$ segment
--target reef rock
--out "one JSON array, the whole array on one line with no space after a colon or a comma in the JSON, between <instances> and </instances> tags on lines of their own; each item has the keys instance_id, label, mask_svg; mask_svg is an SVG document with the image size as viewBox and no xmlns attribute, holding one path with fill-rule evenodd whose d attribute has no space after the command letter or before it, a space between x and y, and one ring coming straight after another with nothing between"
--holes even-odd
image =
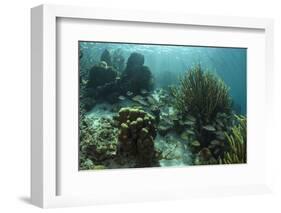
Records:
<instances>
[{"instance_id":1,"label":"reef rock","mask_svg":"<svg viewBox=\"0 0 281 213\"><path fill-rule=\"evenodd\" d=\"M128 59L127 64L127 68L134 69L138 67L139 67L143 66L144 62L144 56L142 54L134 52L135 53L132 53Z\"/></svg>"},{"instance_id":2,"label":"reef rock","mask_svg":"<svg viewBox=\"0 0 281 213\"><path fill-rule=\"evenodd\" d=\"M154 124L154 117L148 113L142 110L133 108L121 108L116 118L119 124L118 143L118 154L127 157L131 157L136 160L137 167L149 167L157 164L155 148L154 147L154 140L156 136L156 128Z\"/></svg>"},{"instance_id":3,"label":"reef rock","mask_svg":"<svg viewBox=\"0 0 281 213\"><path fill-rule=\"evenodd\" d=\"M201 149L199 153L197 155L195 160L195 164L198 165L209 165L216 164L218 163L216 159L213 156L211 150L207 148L202 148L204 149Z\"/></svg>"},{"instance_id":4,"label":"reef rock","mask_svg":"<svg viewBox=\"0 0 281 213\"><path fill-rule=\"evenodd\" d=\"M115 157L117 153L117 139L118 129L112 125L112 120L108 118L100 118L93 120L94 119L85 118L80 121L80 147L81 153L80 160L82 166L85 161L89 159L96 164L102 163L106 160L111 159ZM82 162L81 159L87 159ZM95 125L92 124L95 123Z\"/></svg>"},{"instance_id":5,"label":"reef rock","mask_svg":"<svg viewBox=\"0 0 281 213\"><path fill-rule=\"evenodd\" d=\"M123 72L125 65L125 58L124 58L122 50L119 48L115 50L114 50L111 57L112 61L112 66L118 70L119 72Z\"/></svg>"},{"instance_id":6,"label":"reef rock","mask_svg":"<svg viewBox=\"0 0 281 213\"><path fill-rule=\"evenodd\" d=\"M102 54L100 60L101 61L102 61L106 62L108 66L112 66L112 61L110 52L106 49L105 49Z\"/></svg>"},{"instance_id":7,"label":"reef rock","mask_svg":"<svg viewBox=\"0 0 281 213\"><path fill-rule=\"evenodd\" d=\"M144 57L142 54L138 53L132 53L128 59L126 67L123 73L122 72L121 82L122 80L123 93L127 93L125 92L130 91L136 94L141 94L141 91L150 91L153 87L153 78L150 70L149 67L143 65L144 63Z\"/></svg>"},{"instance_id":8,"label":"reef rock","mask_svg":"<svg viewBox=\"0 0 281 213\"><path fill-rule=\"evenodd\" d=\"M102 86L106 84L111 82L115 82L117 75L117 71L112 67L108 67L106 62L104 61L102 61L98 64L93 66L90 71L89 74L89 78L88 76L89 81L87 83L87 88L91 88L94 89L100 86Z\"/></svg>"},{"instance_id":9,"label":"reef rock","mask_svg":"<svg viewBox=\"0 0 281 213\"><path fill-rule=\"evenodd\" d=\"M85 109L86 111L90 111L94 106L96 102L95 103L95 99L90 97L87 97L80 100L80 107Z\"/></svg>"}]
</instances>

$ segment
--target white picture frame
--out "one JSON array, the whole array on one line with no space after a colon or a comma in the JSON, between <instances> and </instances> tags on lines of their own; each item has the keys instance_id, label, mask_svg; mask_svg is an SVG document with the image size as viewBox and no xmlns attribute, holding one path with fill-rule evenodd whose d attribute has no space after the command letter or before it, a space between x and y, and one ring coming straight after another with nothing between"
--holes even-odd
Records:
<instances>
[{"instance_id":1,"label":"white picture frame","mask_svg":"<svg viewBox=\"0 0 281 213\"><path fill-rule=\"evenodd\" d=\"M261 193L271 192L270 149L266 149L270 143L272 119L272 97L271 92L273 88L273 21L269 19L205 16L199 15L156 13L145 11L129 11L106 9L81 7L67 6L42 5L31 9L31 28L32 84L32 98L31 109L32 113L31 122L32 126L31 157L31 200L33 204L44 208L120 202L136 202L146 200L180 199L190 197L214 195L225 195ZM57 75L57 22L59 18L72 19L109 21L128 22L161 25L169 27L178 26L196 26L217 29L226 29L230 32L234 30L257 30L263 33L264 49L263 67L260 74L266 78L256 78L257 82L263 81L264 87L260 87L261 97L261 105L259 113L267 111L262 120L266 126L266 131L260 132L258 127L252 131L257 131L264 140L256 152L261 152L264 165L257 169L257 174L264 174L251 184L247 181L238 181L234 184L225 183L213 185L192 183L193 187L187 185L180 188L177 184L164 187L165 183L160 181L157 187L149 186L152 190L147 192L141 190L145 183L140 182L140 188L131 189L129 184L126 189L120 188L109 195L105 185L105 192L99 191L95 194L80 194L58 195L59 174L61 167L57 165L59 157L57 142L57 109L58 105L57 94L58 82ZM143 175L157 176L162 175L166 178L184 183L182 176L186 171L180 168L166 169L164 170L123 170L122 172L112 171L102 174L108 177L113 173L117 177L139 178ZM199 176L203 170L222 170L214 168L201 167L191 170ZM251 91L260 86L250 79ZM247 167L236 170L239 171L247 171ZM231 167L228 172L234 172L235 167ZM108 187L114 187L110 183ZM174 176L168 174L173 172ZM255 101L254 96L251 101ZM253 109L248 107L248 111Z\"/></svg>"}]
</instances>

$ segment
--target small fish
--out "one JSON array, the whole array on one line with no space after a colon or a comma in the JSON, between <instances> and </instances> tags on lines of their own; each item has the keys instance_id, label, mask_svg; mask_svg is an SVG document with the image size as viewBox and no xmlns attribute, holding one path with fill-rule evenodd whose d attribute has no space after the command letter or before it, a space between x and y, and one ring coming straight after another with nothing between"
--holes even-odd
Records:
<instances>
[{"instance_id":1,"label":"small fish","mask_svg":"<svg viewBox=\"0 0 281 213\"><path fill-rule=\"evenodd\" d=\"M220 145L220 141L216 140L212 140L210 143L212 145Z\"/></svg>"},{"instance_id":2,"label":"small fish","mask_svg":"<svg viewBox=\"0 0 281 213\"><path fill-rule=\"evenodd\" d=\"M126 99L124 96L119 96L118 99L122 101Z\"/></svg>"},{"instance_id":3,"label":"small fish","mask_svg":"<svg viewBox=\"0 0 281 213\"><path fill-rule=\"evenodd\" d=\"M224 127L224 125L221 120L219 120L215 121L219 124L217 125L221 125L219 126Z\"/></svg>"},{"instance_id":4,"label":"small fish","mask_svg":"<svg viewBox=\"0 0 281 213\"><path fill-rule=\"evenodd\" d=\"M186 133L193 135L196 133L192 130L189 129L185 131L188 132Z\"/></svg>"},{"instance_id":5,"label":"small fish","mask_svg":"<svg viewBox=\"0 0 281 213\"><path fill-rule=\"evenodd\" d=\"M207 126L203 126L203 130L204 129L208 131L216 131L216 130L213 126L209 125L205 125Z\"/></svg>"},{"instance_id":6,"label":"small fish","mask_svg":"<svg viewBox=\"0 0 281 213\"><path fill-rule=\"evenodd\" d=\"M133 92L129 91L125 94L130 97L131 96L133 95Z\"/></svg>"},{"instance_id":7,"label":"small fish","mask_svg":"<svg viewBox=\"0 0 281 213\"><path fill-rule=\"evenodd\" d=\"M200 146L200 142L196 140L192 142L191 141L191 146L198 147Z\"/></svg>"},{"instance_id":8,"label":"small fish","mask_svg":"<svg viewBox=\"0 0 281 213\"><path fill-rule=\"evenodd\" d=\"M148 106L149 105L144 99L143 101L143 97L139 95L135 96L131 99L134 101L144 106Z\"/></svg>"},{"instance_id":9,"label":"small fish","mask_svg":"<svg viewBox=\"0 0 281 213\"><path fill-rule=\"evenodd\" d=\"M94 168L96 170L100 170L105 169L107 168L103 165L95 165Z\"/></svg>"},{"instance_id":10,"label":"small fish","mask_svg":"<svg viewBox=\"0 0 281 213\"><path fill-rule=\"evenodd\" d=\"M185 132L180 135L181 139L186 140L190 139L189 138L187 133Z\"/></svg>"},{"instance_id":11,"label":"small fish","mask_svg":"<svg viewBox=\"0 0 281 213\"><path fill-rule=\"evenodd\" d=\"M225 139L225 135L223 131L218 131L216 132L215 132L217 139L224 140Z\"/></svg>"},{"instance_id":12,"label":"small fish","mask_svg":"<svg viewBox=\"0 0 281 213\"><path fill-rule=\"evenodd\" d=\"M142 100L139 100L138 103L142 104L140 105L148 106L149 105L146 101Z\"/></svg>"},{"instance_id":13,"label":"small fish","mask_svg":"<svg viewBox=\"0 0 281 213\"><path fill-rule=\"evenodd\" d=\"M194 117L190 115L188 115L187 118L187 120L194 122L196 121L195 117Z\"/></svg>"},{"instance_id":14,"label":"small fish","mask_svg":"<svg viewBox=\"0 0 281 213\"><path fill-rule=\"evenodd\" d=\"M82 83L82 84L86 85L88 82L88 80L84 80L83 78Z\"/></svg>"},{"instance_id":15,"label":"small fish","mask_svg":"<svg viewBox=\"0 0 281 213\"><path fill-rule=\"evenodd\" d=\"M194 125L194 123L196 122L192 121L188 120L190 121L184 121L184 124L187 125Z\"/></svg>"},{"instance_id":16,"label":"small fish","mask_svg":"<svg viewBox=\"0 0 281 213\"><path fill-rule=\"evenodd\" d=\"M148 103L151 105L155 105L157 102L152 96L148 96L147 99Z\"/></svg>"},{"instance_id":17,"label":"small fish","mask_svg":"<svg viewBox=\"0 0 281 213\"><path fill-rule=\"evenodd\" d=\"M132 100L138 102L143 99L142 96L138 95L137 95L133 97Z\"/></svg>"},{"instance_id":18,"label":"small fish","mask_svg":"<svg viewBox=\"0 0 281 213\"><path fill-rule=\"evenodd\" d=\"M145 95L149 92L147 90L143 89L139 92L143 95Z\"/></svg>"}]
</instances>

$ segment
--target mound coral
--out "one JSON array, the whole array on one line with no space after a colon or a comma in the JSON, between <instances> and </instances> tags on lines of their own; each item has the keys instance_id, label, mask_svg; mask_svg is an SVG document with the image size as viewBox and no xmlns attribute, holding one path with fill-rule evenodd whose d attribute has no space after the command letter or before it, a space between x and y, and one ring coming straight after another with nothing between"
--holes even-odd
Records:
<instances>
[{"instance_id":1,"label":"mound coral","mask_svg":"<svg viewBox=\"0 0 281 213\"><path fill-rule=\"evenodd\" d=\"M156 128L154 124L155 120L153 116L147 113L142 110L135 108L121 108L118 115L116 119L118 122L119 129L118 138L118 154L125 157L129 157L133 158L136 162L136 167L148 167L157 164L155 155L154 140L156 136Z\"/></svg>"},{"instance_id":2,"label":"mound coral","mask_svg":"<svg viewBox=\"0 0 281 213\"><path fill-rule=\"evenodd\" d=\"M223 81L211 72L204 72L200 65L196 65L188 70L182 79L181 79L179 87L173 89L173 94L175 98L175 107L182 116L191 115L198 119L202 120L203 123L207 124L215 117L218 112L223 113L229 113L231 110L231 106L232 102L229 95L229 89Z\"/></svg>"},{"instance_id":3,"label":"mound coral","mask_svg":"<svg viewBox=\"0 0 281 213\"><path fill-rule=\"evenodd\" d=\"M245 117L243 116L236 116L237 122L238 124L233 127L232 128L230 133L229 134L225 133L227 143L229 147L228 151L224 153L224 157L219 160L221 164L229 164L246 163L246 144L247 130L246 132L247 126L247 121Z\"/></svg>"}]
</instances>

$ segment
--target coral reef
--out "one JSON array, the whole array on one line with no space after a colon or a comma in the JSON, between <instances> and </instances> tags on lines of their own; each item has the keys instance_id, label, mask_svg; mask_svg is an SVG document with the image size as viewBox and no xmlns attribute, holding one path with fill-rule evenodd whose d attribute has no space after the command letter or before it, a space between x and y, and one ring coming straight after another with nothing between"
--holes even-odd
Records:
<instances>
[{"instance_id":1,"label":"coral reef","mask_svg":"<svg viewBox=\"0 0 281 213\"><path fill-rule=\"evenodd\" d=\"M101 61L107 62L105 63L109 66L112 66L112 61L110 52L109 52L106 48L101 55L100 60Z\"/></svg>"},{"instance_id":2,"label":"coral reef","mask_svg":"<svg viewBox=\"0 0 281 213\"><path fill-rule=\"evenodd\" d=\"M202 149L201 149L199 153L197 155L195 159L195 163L193 164L198 165L210 165L219 163L217 161L213 156L211 152L208 148L204 148Z\"/></svg>"},{"instance_id":3,"label":"coral reef","mask_svg":"<svg viewBox=\"0 0 281 213\"><path fill-rule=\"evenodd\" d=\"M87 85L87 81L80 78L80 83L79 100L80 114L84 114L92 109L96 102L95 98L91 96L88 96L86 85Z\"/></svg>"},{"instance_id":4,"label":"coral reef","mask_svg":"<svg viewBox=\"0 0 281 213\"><path fill-rule=\"evenodd\" d=\"M87 84L87 88L91 88L93 89L99 87L97 86L102 86L106 84L107 83L114 82L117 76L117 71L112 67L107 66L107 63L104 61L102 61L98 64L93 66L89 72L89 75Z\"/></svg>"},{"instance_id":5,"label":"coral reef","mask_svg":"<svg viewBox=\"0 0 281 213\"><path fill-rule=\"evenodd\" d=\"M80 120L80 165L82 169L86 167L94 168L95 166L100 165L104 166L105 161L112 159L116 156L117 152L117 141L118 129L114 127L112 119L104 118L89 119L84 116Z\"/></svg>"},{"instance_id":6,"label":"coral reef","mask_svg":"<svg viewBox=\"0 0 281 213\"><path fill-rule=\"evenodd\" d=\"M148 66L144 66L144 57L142 54L138 53L132 53L129 58L128 58L126 67L124 71L121 76L122 88L124 95L127 91L131 91L135 94L141 94L141 91L144 90L150 91L153 87L153 78L150 70Z\"/></svg>"},{"instance_id":7,"label":"coral reef","mask_svg":"<svg viewBox=\"0 0 281 213\"><path fill-rule=\"evenodd\" d=\"M119 48L115 50L112 53L112 65L116 70L120 72L120 73L124 71L125 65L125 59L123 55L123 53L121 49L122 48Z\"/></svg>"},{"instance_id":8,"label":"coral reef","mask_svg":"<svg viewBox=\"0 0 281 213\"><path fill-rule=\"evenodd\" d=\"M147 113L142 110L135 108L121 108L116 119L119 123L119 127L118 142L119 140L118 149L118 155L129 157L133 157L136 161L136 167L147 167L157 165L155 154L156 154L154 146L154 140L156 136L156 128L154 124L154 117L148 113Z\"/></svg>"},{"instance_id":9,"label":"coral reef","mask_svg":"<svg viewBox=\"0 0 281 213\"><path fill-rule=\"evenodd\" d=\"M172 89L172 93L175 99L174 106L184 123L186 119L191 116L195 118L195 124L192 126L195 134L195 138L200 144L200 149L208 148L213 157L216 159L222 155L225 149L223 141L225 140L223 132L228 130L231 125L231 111L232 101L229 94L229 89L223 81L215 75L208 71L204 71L200 65L196 65L189 69L181 80L179 86ZM203 157L202 159L207 162Z\"/></svg>"},{"instance_id":10,"label":"coral reef","mask_svg":"<svg viewBox=\"0 0 281 213\"><path fill-rule=\"evenodd\" d=\"M93 98L89 97L84 97L86 98L81 98L80 101L80 108L83 108L86 112L91 110L95 104L96 102L94 98L92 97ZM80 110L81 112L81 109Z\"/></svg>"},{"instance_id":11,"label":"coral reef","mask_svg":"<svg viewBox=\"0 0 281 213\"><path fill-rule=\"evenodd\" d=\"M188 70L180 82L180 86L173 90L173 94L175 97L175 108L184 116L189 114L204 121L202 123L208 124L215 117L218 112L223 113L230 113L231 109L231 100L229 94L229 89L224 82L212 73L210 72L204 72L200 65L196 65Z\"/></svg>"},{"instance_id":12,"label":"coral reef","mask_svg":"<svg viewBox=\"0 0 281 213\"><path fill-rule=\"evenodd\" d=\"M127 68L125 69L129 69L126 71L128 72L132 71L143 66L144 62L144 56L142 54L134 52L135 53L132 53L129 57L127 61Z\"/></svg>"},{"instance_id":13,"label":"coral reef","mask_svg":"<svg viewBox=\"0 0 281 213\"><path fill-rule=\"evenodd\" d=\"M236 114L237 123L238 124L233 127L232 127L231 131L229 134L225 134L228 147L229 145L228 151L225 152L223 158L219 159L221 164L231 164L246 163L246 144L247 130L246 132L247 126L247 121L245 117L243 116L237 116Z\"/></svg>"},{"instance_id":14,"label":"coral reef","mask_svg":"<svg viewBox=\"0 0 281 213\"><path fill-rule=\"evenodd\" d=\"M232 82L230 84L235 104L231 98L229 88L213 71L204 67L213 67L218 70L218 74L222 73L221 67L210 65L204 60L203 66L198 64L189 68L186 72L182 72L192 63L193 59L181 60L180 54L177 58L177 52L172 52L173 60L167 60L166 53L161 56L162 47L154 55L153 51L145 51L146 47L136 48L131 48L132 44L125 46L95 43L87 44L80 45L79 60L79 109L79 120L80 124L79 135L80 139L79 146L79 168L83 170L90 169L139 168L144 167L200 165L246 163L246 118L239 113L245 113L245 106L243 97L238 96L243 89L234 90ZM147 64L153 68L153 76L150 69ZM228 76L222 75L225 79L229 80ZM178 79L179 74L183 76ZM138 52L128 52L133 50Z\"/></svg>"},{"instance_id":15,"label":"coral reef","mask_svg":"<svg viewBox=\"0 0 281 213\"><path fill-rule=\"evenodd\" d=\"M157 123L159 123L160 119L160 115L161 111L159 107L156 105L152 105L150 108L150 109L152 113L155 117L156 124Z\"/></svg>"}]
</instances>

